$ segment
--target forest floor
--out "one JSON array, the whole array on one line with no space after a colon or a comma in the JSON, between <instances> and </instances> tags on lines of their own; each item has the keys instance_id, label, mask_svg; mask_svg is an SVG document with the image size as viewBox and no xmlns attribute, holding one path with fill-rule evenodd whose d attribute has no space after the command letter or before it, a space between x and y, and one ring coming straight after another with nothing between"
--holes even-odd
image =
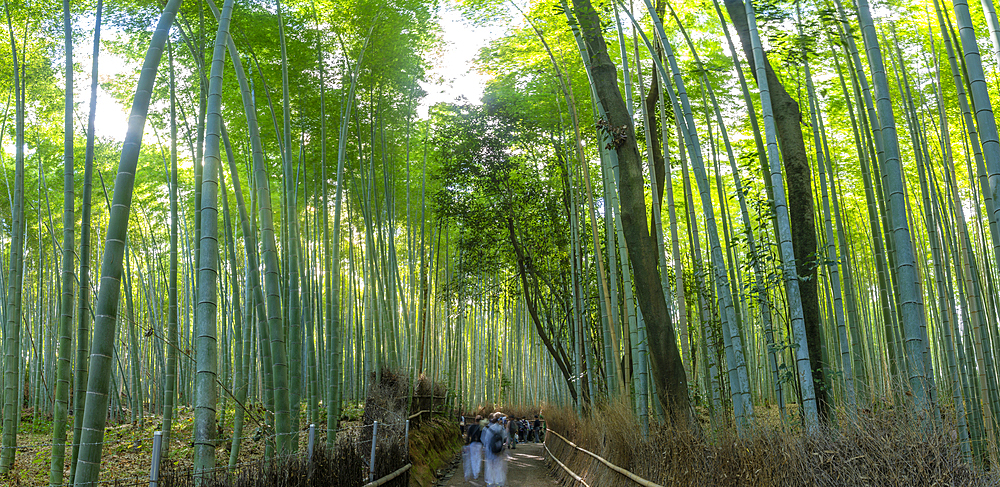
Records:
<instances>
[{"instance_id":1,"label":"forest floor","mask_svg":"<svg viewBox=\"0 0 1000 487\"><path fill-rule=\"evenodd\" d=\"M121 480L144 479L148 481L152 451L152 440L154 431L160 428L162 417L147 414L140 423L115 423L110 421L105 431L105 445L102 456L101 481L116 479ZM0 484L16 487L31 487L48 485L52 443L51 430L52 423L51 418L34 418L29 410L23 413L17 436L17 450L14 467L8 477L0 479ZM173 424L173 434L166 455L179 467L190 462L192 447L190 441L193 434L193 409L183 406L178 408L178 415ZM243 434L252 436L242 442L240 456L241 460L259 457L263 454L263 441L253 441L254 425L248 424ZM67 446L64 477L68 479L71 451ZM73 433L73 418L69 417L67 427L67 439L70 443ZM219 448L218 458L228 457L228 442Z\"/></svg>"},{"instance_id":2,"label":"forest floor","mask_svg":"<svg viewBox=\"0 0 1000 487\"><path fill-rule=\"evenodd\" d=\"M555 478L550 475L544 459L545 451L542 443L519 443L515 449L508 449L509 458L507 483L508 487L559 485ZM471 486L482 487L486 485L481 474L479 479L467 482L464 478L461 461L453 462L453 469L442 477L437 485L439 487L467 487Z\"/></svg>"},{"instance_id":3,"label":"forest floor","mask_svg":"<svg viewBox=\"0 0 1000 487\"><path fill-rule=\"evenodd\" d=\"M109 421L105 434L105 442L100 473L100 481L120 480L124 483L140 483L144 480L148 482L152 452L153 433L161 427L162 416L147 413L139 423ZM14 487L33 487L48 486L52 443L51 432L52 422L51 417L34 417L29 408L22 412L17 438L17 450L14 467L10 473L0 478L0 485ZM170 445L165 455L175 468L182 470L192 467L192 446L194 414L192 407L179 406L173 424ZM264 444L262 432L248 416L244 427L238 462L251 462L264 457ZM220 441L216 454L217 462L229 462L229 441ZM356 406L348 406L344 412L354 421L341 422L342 427L356 424L360 411ZM232 411L230 408L223 422L226 426L219 436L224 438L232 434ZM304 430L299 433L300 450L305 452L308 432ZM71 441L73 433L73 417L67 420L67 444ZM64 475L68 479L71 451L67 446ZM317 442L325 441L325 433L317 433ZM304 417L299 423L308 424Z\"/></svg>"}]
</instances>

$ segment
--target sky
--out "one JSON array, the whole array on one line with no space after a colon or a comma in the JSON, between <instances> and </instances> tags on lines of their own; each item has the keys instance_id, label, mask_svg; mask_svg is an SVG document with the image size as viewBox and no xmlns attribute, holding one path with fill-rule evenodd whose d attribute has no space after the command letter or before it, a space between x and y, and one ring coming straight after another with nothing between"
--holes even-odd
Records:
<instances>
[{"instance_id":1,"label":"sky","mask_svg":"<svg viewBox=\"0 0 1000 487\"><path fill-rule=\"evenodd\" d=\"M475 71L474 60L478 53L489 41L502 35L507 26L475 26L464 18L455 5L455 0L447 0L441 5L440 16L443 44L431 60L432 67L428 72L428 80L420 83L426 94L417 109L419 118L426 117L429 107L439 102L452 102L461 98L474 103L480 102L488 77ZM95 132L98 137L123 140L126 133L129 108L120 103L109 93L99 86L95 124ZM75 76L75 99L77 103L77 127L83 128L89 108L91 61L91 41L85 41L74 46L74 62L80 66L81 71ZM139 65L130 66L122 58L102 49L99 60L100 78L105 81L120 73L134 70L137 81ZM94 17L85 16L77 20L75 28L89 31L93 30ZM106 25L102 29L102 40L118 37L120 33ZM2 151L8 154L15 152L13 140L2 140ZM152 142L155 138L148 125L144 138Z\"/></svg>"},{"instance_id":2,"label":"sky","mask_svg":"<svg viewBox=\"0 0 1000 487\"><path fill-rule=\"evenodd\" d=\"M463 18L461 14L454 6L454 1L445 3L441 12L441 24L444 44L441 56L433 60L434 66L429 74L429 78L437 81L421 83L422 88L428 93L418 108L419 117L426 117L428 107L440 102L451 102L462 96L471 102L479 102L483 94L487 77L477 72L473 66L474 60L480 49L492 39L498 36L497 28L473 26Z\"/></svg>"},{"instance_id":3,"label":"sky","mask_svg":"<svg viewBox=\"0 0 1000 487\"><path fill-rule=\"evenodd\" d=\"M425 117L430 106L440 102L452 102L462 97L471 102L479 102L483 94L487 77L477 72L473 66L476 55L490 40L500 35L498 27L486 27L474 26L464 19L452 0L443 3L440 13L443 42L440 52L432 60L432 67L428 74L429 81L421 82L421 86L427 94L418 107L418 116ZM125 135L128 113L126 108L105 91L99 88L95 131L98 136L122 140ZM101 53L100 64L101 78L124 71L127 67L122 59L106 52ZM79 57L76 61L81 63L86 75L77 80L77 100L89 100L90 54ZM101 36L108 38L115 33L103 32ZM94 28L92 24L79 26L88 29Z\"/></svg>"},{"instance_id":4,"label":"sky","mask_svg":"<svg viewBox=\"0 0 1000 487\"><path fill-rule=\"evenodd\" d=\"M95 135L100 138L112 138L118 140L123 140L126 134L128 114L128 108L119 103L116 98L102 88L99 83L97 97L97 108L95 112ZM78 61L83 66L86 76L76 76L74 95L78 101L86 101L78 110L77 115L87 117L85 106L89 104L92 66L92 56L88 55L83 59ZM113 73L120 73L125 71L128 67L121 57L102 50L99 59L99 78L103 82ZM106 36L106 33L102 32L102 37Z\"/></svg>"}]
</instances>

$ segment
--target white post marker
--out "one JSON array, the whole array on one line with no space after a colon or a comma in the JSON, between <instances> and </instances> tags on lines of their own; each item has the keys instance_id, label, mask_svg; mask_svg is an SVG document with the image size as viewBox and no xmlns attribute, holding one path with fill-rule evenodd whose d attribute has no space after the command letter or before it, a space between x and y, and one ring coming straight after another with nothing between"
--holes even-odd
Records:
<instances>
[{"instance_id":1,"label":"white post marker","mask_svg":"<svg viewBox=\"0 0 1000 487\"><path fill-rule=\"evenodd\" d=\"M162 431L155 431L153 438L152 457L150 471L150 477L149 487L157 487L159 479L159 467L161 454L162 440Z\"/></svg>"},{"instance_id":2,"label":"white post marker","mask_svg":"<svg viewBox=\"0 0 1000 487\"><path fill-rule=\"evenodd\" d=\"M308 456L308 460L311 464L313 460L314 448L315 444L316 428L316 424L309 424L308 441L307 451Z\"/></svg>"}]
</instances>

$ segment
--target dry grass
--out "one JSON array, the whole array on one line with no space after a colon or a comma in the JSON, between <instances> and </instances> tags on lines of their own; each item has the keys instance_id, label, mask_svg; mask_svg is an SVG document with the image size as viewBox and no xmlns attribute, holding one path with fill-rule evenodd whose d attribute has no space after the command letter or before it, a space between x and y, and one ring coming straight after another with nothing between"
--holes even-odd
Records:
<instances>
[{"instance_id":1,"label":"dry grass","mask_svg":"<svg viewBox=\"0 0 1000 487\"><path fill-rule=\"evenodd\" d=\"M827 429L817 434L807 435L764 419L741 438L731 428L697 434L652 424L648 439L644 439L629 408L621 403L601 407L587 418L580 418L570 409L549 409L546 415L548 427L584 448L646 479L664 485L701 486L959 486L1000 485L1000 476L981 472L962 461L950 428L923 436L919 432L915 420L900 410L885 410L876 413L866 412L852 421L842 421L840 429ZM636 484L590 457L570 447L552 434L545 441L554 454L591 485L605 487L632 486ZM552 471L564 482L570 477L552 462Z\"/></svg>"}]
</instances>

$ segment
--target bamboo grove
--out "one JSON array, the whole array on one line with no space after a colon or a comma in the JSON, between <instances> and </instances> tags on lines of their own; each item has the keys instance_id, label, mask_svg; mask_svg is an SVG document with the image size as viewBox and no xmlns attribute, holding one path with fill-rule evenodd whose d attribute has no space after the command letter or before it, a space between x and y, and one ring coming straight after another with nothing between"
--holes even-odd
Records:
<instances>
[{"instance_id":1,"label":"bamboo grove","mask_svg":"<svg viewBox=\"0 0 1000 487\"><path fill-rule=\"evenodd\" d=\"M769 416L810 433L880 408L909 407L923 428L952 430L967 460L993 466L1000 451L998 284L1000 265L1000 142L992 109L1000 64L1000 25L992 3L827 1L673 4L665 0L528 2L464 1L457 6L476 22L511 26L478 54L477 69L491 76L482 100L419 107L440 40L439 3L415 0L82 2L42 5L5 0L0 152L8 201L0 201L3 367L1 475L14 468L23 416L51 417L51 484L94 485L101 477L102 446L109 421L156 422L168 438L187 407L194 411L190 453L197 472L240 461L240 440L255 430L269 435L266 456L294 454L299 431L312 422L335 432L344 406L363 401L368 383L388 368L446 383L453 408L483 404L571 404L583 415L601 401L627 401L644 427L653 419L696 429L695 412L707 412L712 428L746 431ZM131 108L124 135L97 137L98 88ZM128 68L103 76L100 62L109 54ZM54 199L62 175L63 214Z\"/></svg>"},{"instance_id":2,"label":"bamboo grove","mask_svg":"<svg viewBox=\"0 0 1000 487\"><path fill-rule=\"evenodd\" d=\"M533 113L524 107L546 105L552 117L527 131L550 130L543 138L573 194L566 196L571 228L565 314L578 313L580 349L567 353L577 385L598 397L626 392L642 422L651 407L673 424L693 424L689 403L708 410L713 425L744 431L773 414L810 432L835 423L849 428L855 415L895 406L913 410L921 428L950 430L966 457L984 466L996 463L995 369L992 289L997 260L994 213L996 126L991 106L1000 53L994 9L987 0L978 11L963 3L855 4L812 2L747 4L736 0L697 6L650 1L596 5L580 0L556 6L492 7L491 14L525 21L526 27L513 38L494 43L479 60L495 77L484 103L498 112ZM569 109L589 88L588 118ZM509 233L523 275L541 271L526 269L513 230ZM595 126L595 143L580 135ZM604 185L593 195L590 176ZM530 297L533 283L524 282L524 296ZM581 286L591 304L578 301ZM979 53L987 37L993 48ZM580 145L597 153L575 153Z\"/></svg>"}]
</instances>

